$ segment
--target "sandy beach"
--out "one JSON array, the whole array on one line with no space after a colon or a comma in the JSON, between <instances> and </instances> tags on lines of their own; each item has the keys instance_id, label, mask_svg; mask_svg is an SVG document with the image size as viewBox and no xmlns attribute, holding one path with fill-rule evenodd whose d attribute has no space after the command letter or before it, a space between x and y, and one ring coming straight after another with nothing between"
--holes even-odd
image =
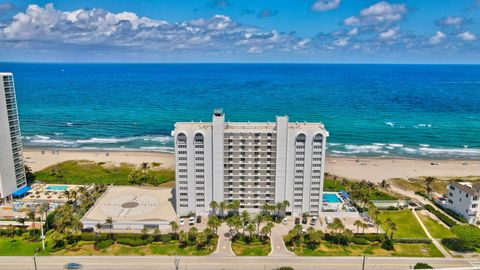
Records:
<instances>
[{"instance_id":1,"label":"sandy beach","mask_svg":"<svg viewBox=\"0 0 480 270\"><path fill-rule=\"evenodd\" d=\"M355 179L364 179L376 182L391 178L405 178L423 176L448 177L463 176L480 176L480 161L446 160L391 159L371 158L358 158L332 157L327 159L326 168L326 172L339 176ZM174 168L174 154L154 152L134 152L129 151L119 152L113 151L109 152L103 151L77 151L59 150L58 152L50 150L30 149L24 149L24 155L26 164L36 171L57 163L68 160L90 160L98 162L105 162L141 164L143 162L161 162L163 167L170 168ZM436 165L430 165L434 161Z\"/></svg>"}]
</instances>

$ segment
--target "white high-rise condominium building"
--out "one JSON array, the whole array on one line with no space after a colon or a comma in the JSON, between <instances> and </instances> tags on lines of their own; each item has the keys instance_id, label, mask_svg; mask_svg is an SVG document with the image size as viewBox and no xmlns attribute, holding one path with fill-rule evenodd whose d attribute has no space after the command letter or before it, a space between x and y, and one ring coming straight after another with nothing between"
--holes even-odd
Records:
<instances>
[{"instance_id":1,"label":"white high-rise condominium building","mask_svg":"<svg viewBox=\"0 0 480 270\"><path fill-rule=\"evenodd\" d=\"M241 203L240 210L259 211L264 204L273 204L287 200L290 204L286 212L295 215L306 213L316 215L321 212L323 187L326 140L328 134L322 123L288 123L288 116L277 117L275 122L225 122L223 111L215 110L212 122L176 122L173 134L175 142L176 174L176 207L179 217L194 213L202 216L210 211L209 203L213 200L219 202L223 201L228 203L238 199Z\"/></svg>"},{"instance_id":2,"label":"white high-rise condominium building","mask_svg":"<svg viewBox=\"0 0 480 270\"><path fill-rule=\"evenodd\" d=\"M4 198L10 195L18 189L26 185L26 180L23 159L21 138L19 122L13 76L11 73L0 73L0 79L1 83L0 88L0 198Z\"/></svg>"}]
</instances>

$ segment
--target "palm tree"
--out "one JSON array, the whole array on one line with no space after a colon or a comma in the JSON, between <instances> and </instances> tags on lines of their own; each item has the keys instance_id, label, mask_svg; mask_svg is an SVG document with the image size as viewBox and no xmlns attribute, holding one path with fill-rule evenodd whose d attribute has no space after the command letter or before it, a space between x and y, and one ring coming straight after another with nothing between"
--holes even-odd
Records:
<instances>
[{"instance_id":1,"label":"palm tree","mask_svg":"<svg viewBox=\"0 0 480 270\"><path fill-rule=\"evenodd\" d=\"M172 232L175 235L177 235L177 232L179 228L179 226L176 221L171 221L170 224Z\"/></svg>"},{"instance_id":2,"label":"palm tree","mask_svg":"<svg viewBox=\"0 0 480 270\"><path fill-rule=\"evenodd\" d=\"M159 241L160 241L161 232L159 228L155 228L153 234L153 240L158 242Z\"/></svg>"},{"instance_id":3,"label":"palm tree","mask_svg":"<svg viewBox=\"0 0 480 270\"><path fill-rule=\"evenodd\" d=\"M429 194L433 191L432 190L431 185L434 183L435 179L434 177L429 177L431 176L425 178L426 191L428 195Z\"/></svg>"},{"instance_id":4,"label":"palm tree","mask_svg":"<svg viewBox=\"0 0 480 270\"><path fill-rule=\"evenodd\" d=\"M249 224L250 219L250 215L248 211L244 210L241 214L241 219L243 230L243 234L245 234L245 229L246 229L245 227L248 222Z\"/></svg>"},{"instance_id":5,"label":"palm tree","mask_svg":"<svg viewBox=\"0 0 480 270\"><path fill-rule=\"evenodd\" d=\"M390 184L385 179L383 180L379 183L379 187L384 190L388 189L390 186Z\"/></svg>"},{"instance_id":6,"label":"palm tree","mask_svg":"<svg viewBox=\"0 0 480 270\"><path fill-rule=\"evenodd\" d=\"M96 223L95 227L97 230L98 235L101 236L101 232L102 226L100 223Z\"/></svg>"},{"instance_id":7,"label":"palm tree","mask_svg":"<svg viewBox=\"0 0 480 270\"><path fill-rule=\"evenodd\" d=\"M357 230L357 234L359 233L359 229L363 224L364 223L360 220L356 220L353 225L356 226Z\"/></svg>"},{"instance_id":8,"label":"palm tree","mask_svg":"<svg viewBox=\"0 0 480 270\"><path fill-rule=\"evenodd\" d=\"M232 223L234 230L235 228L236 234L237 236L238 234L240 229L243 228L243 224L242 220L240 216L233 216L232 219Z\"/></svg>"},{"instance_id":9,"label":"palm tree","mask_svg":"<svg viewBox=\"0 0 480 270\"><path fill-rule=\"evenodd\" d=\"M27 215L28 219L32 221L32 226L34 230L35 228L35 222L36 214L36 210L35 208L31 208L27 213ZM35 233L35 230L34 231Z\"/></svg>"},{"instance_id":10,"label":"palm tree","mask_svg":"<svg viewBox=\"0 0 480 270\"><path fill-rule=\"evenodd\" d=\"M220 220L215 216L210 216L207 223L207 226L211 229L216 233L217 233L218 228L221 224Z\"/></svg>"},{"instance_id":11,"label":"palm tree","mask_svg":"<svg viewBox=\"0 0 480 270\"><path fill-rule=\"evenodd\" d=\"M253 234L256 230L256 226L252 223L250 223L246 226L246 230L249 234L249 239L252 240L253 238Z\"/></svg>"},{"instance_id":12,"label":"palm tree","mask_svg":"<svg viewBox=\"0 0 480 270\"><path fill-rule=\"evenodd\" d=\"M280 214L283 208L283 203L281 202L279 202L275 204L275 219L278 220L279 220Z\"/></svg>"},{"instance_id":13,"label":"palm tree","mask_svg":"<svg viewBox=\"0 0 480 270\"><path fill-rule=\"evenodd\" d=\"M109 237L113 236L112 235L112 232L114 220L113 221L112 217L107 217L105 221L105 224L109 226Z\"/></svg>"},{"instance_id":14,"label":"palm tree","mask_svg":"<svg viewBox=\"0 0 480 270\"><path fill-rule=\"evenodd\" d=\"M374 221L376 229L376 234L380 233L379 232L379 228L382 223L383 222L379 219L375 219Z\"/></svg>"},{"instance_id":15,"label":"palm tree","mask_svg":"<svg viewBox=\"0 0 480 270\"><path fill-rule=\"evenodd\" d=\"M210 205L211 210L214 215L216 215L217 210L218 206L218 203L215 201L211 201L209 207Z\"/></svg>"},{"instance_id":16,"label":"palm tree","mask_svg":"<svg viewBox=\"0 0 480 270\"><path fill-rule=\"evenodd\" d=\"M148 239L148 235L149 231L148 228L144 227L143 229L142 227L141 234L142 232L142 237L144 240Z\"/></svg>"},{"instance_id":17,"label":"palm tree","mask_svg":"<svg viewBox=\"0 0 480 270\"><path fill-rule=\"evenodd\" d=\"M290 202L288 200L284 200L282 203L282 206L283 216L286 216L286 211L289 206L290 206Z\"/></svg>"},{"instance_id":18,"label":"palm tree","mask_svg":"<svg viewBox=\"0 0 480 270\"><path fill-rule=\"evenodd\" d=\"M385 234L388 235L388 230L389 232L390 227L393 222L390 218L386 218L385 221L386 229Z\"/></svg>"},{"instance_id":19,"label":"palm tree","mask_svg":"<svg viewBox=\"0 0 480 270\"><path fill-rule=\"evenodd\" d=\"M390 232L391 230L390 239L393 239L393 236L394 234L397 230L396 224L392 222L390 226Z\"/></svg>"},{"instance_id":20,"label":"palm tree","mask_svg":"<svg viewBox=\"0 0 480 270\"><path fill-rule=\"evenodd\" d=\"M232 201L232 203L230 203L229 207L234 213L238 215L239 214L238 212L240 208L241 202L239 200L236 200Z\"/></svg>"},{"instance_id":21,"label":"palm tree","mask_svg":"<svg viewBox=\"0 0 480 270\"><path fill-rule=\"evenodd\" d=\"M364 234L365 229L368 229L368 224L366 223L362 223L361 228L362 226L362 234Z\"/></svg>"},{"instance_id":22,"label":"palm tree","mask_svg":"<svg viewBox=\"0 0 480 270\"><path fill-rule=\"evenodd\" d=\"M265 216L260 213L256 215L255 215L253 219L253 223L254 221L257 225L257 235L261 234L260 233L260 227L261 223L265 220Z\"/></svg>"},{"instance_id":23,"label":"palm tree","mask_svg":"<svg viewBox=\"0 0 480 270\"><path fill-rule=\"evenodd\" d=\"M219 208L221 217L223 220L224 214L224 212L226 208L226 203L223 201L219 203Z\"/></svg>"},{"instance_id":24,"label":"palm tree","mask_svg":"<svg viewBox=\"0 0 480 270\"><path fill-rule=\"evenodd\" d=\"M203 232L201 232L197 234L195 239L196 241L196 243L198 247L202 247L206 244L207 240L207 237L205 233Z\"/></svg>"},{"instance_id":25,"label":"palm tree","mask_svg":"<svg viewBox=\"0 0 480 270\"><path fill-rule=\"evenodd\" d=\"M149 167L149 166L147 162L142 162L141 167L141 168L144 173L146 173Z\"/></svg>"}]
</instances>

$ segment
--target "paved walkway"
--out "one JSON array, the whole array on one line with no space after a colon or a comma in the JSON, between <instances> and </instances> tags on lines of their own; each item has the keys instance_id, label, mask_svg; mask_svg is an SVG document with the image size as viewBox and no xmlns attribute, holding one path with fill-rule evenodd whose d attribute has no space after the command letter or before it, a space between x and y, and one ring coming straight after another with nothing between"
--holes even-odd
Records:
<instances>
[{"instance_id":1,"label":"paved walkway","mask_svg":"<svg viewBox=\"0 0 480 270\"><path fill-rule=\"evenodd\" d=\"M235 256L231 248L231 241L229 236L228 233L229 228L228 227L225 223L222 223L220 227L218 229L217 233L219 237L218 241L217 250L210 256L226 257Z\"/></svg>"},{"instance_id":2,"label":"paved walkway","mask_svg":"<svg viewBox=\"0 0 480 270\"><path fill-rule=\"evenodd\" d=\"M275 224L275 226L272 230L271 239L271 243L272 249L269 255L270 256L282 256L280 257L296 256L295 254L287 249L283 240L283 235L286 235L288 232L288 228L281 224Z\"/></svg>"},{"instance_id":3,"label":"paved walkway","mask_svg":"<svg viewBox=\"0 0 480 270\"><path fill-rule=\"evenodd\" d=\"M446 258L452 258L452 257L448 251L436 240L438 239L433 238L427 229L414 209L412 209L412 211L413 215L414 215L424 231L425 231L426 235L429 237L432 242L440 251Z\"/></svg>"}]
</instances>

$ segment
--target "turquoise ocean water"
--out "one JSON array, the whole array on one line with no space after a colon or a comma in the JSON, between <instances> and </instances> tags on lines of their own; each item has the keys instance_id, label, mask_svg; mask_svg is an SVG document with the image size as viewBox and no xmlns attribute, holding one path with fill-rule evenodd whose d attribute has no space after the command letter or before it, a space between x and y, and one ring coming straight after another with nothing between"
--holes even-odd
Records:
<instances>
[{"instance_id":1,"label":"turquoise ocean water","mask_svg":"<svg viewBox=\"0 0 480 270\"><path fill-rule=\"evenodd\" d=\"M175 121L210 121L213 108L223 108L229 121L274 121L276 115L289 115L291 121L322 121L330 133L328 155L353 156L440 158L461 158L480 159L480 65L312 65L290 64L52 64L0 63L0 70L14 72L24 147L126 150L171 151L173 145L170 135Z\"/></svg>"}]
</instances>

